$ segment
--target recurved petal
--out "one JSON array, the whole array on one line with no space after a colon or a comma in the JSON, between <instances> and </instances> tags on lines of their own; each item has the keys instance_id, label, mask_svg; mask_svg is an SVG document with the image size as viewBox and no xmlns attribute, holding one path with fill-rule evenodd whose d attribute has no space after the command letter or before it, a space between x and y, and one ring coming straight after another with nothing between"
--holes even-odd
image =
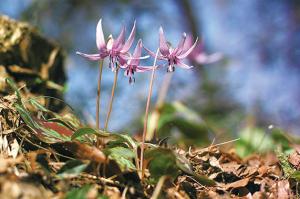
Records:
<instances>
[{"instance_id":1,"label":"recurved petal","mask_svg":"<svg viewBox=\"0 0 300 199\"><path fill-rule=\"evenodd\" d=\"M77 52L75 53L86 58L90 60L94 61L102 59L100 55L98 54L87 54L79 52Z\"/></svg>"},{"instance_id":2,"label":"recurved petal","mask_svg":"<svg viewBox=\"0 0 300 199\"><path fill-rule=\"evenodd\" d=\"M181 41L179 42L177 48L172 52L175 54L179 54L183 52L185 43L186 41L186 33L183 33Z\"/></svg>"},{"instance_id":3,"label":"recurved petal","mask_svg":"<svg viewBox=\"0 0 300 199\"><path fill-rule=\"evenodd\" d=\"M99 50L105 47L106 46L103 32L102 25L102 19L100 19L97 25L96 30L96 43L97 47Z\"/></svg>"},{"instance_id":4,"label":"recurved petal","mask_svg":"<svg viewBox=\"0 0 300 199\"><path fill-rule=\"evenodd\" d=\"M153 66L137 66L136 68L136 72L144 72L148 71L153 70Z\"/></svg>"},{"instance_id":5,"label":"recurved petal","mask_svg":"<svg viewBox=\"0 0 300 199\"><path fill-rule=\"evenodd\" d=\"M189 33L186 37L186 38L183 48L183 52L187 51L193 44L193 38Z\"/></svg>"},{"instance_id":6,"label":"recurved petal","mask_svg":"<svg viewBox=\"0 0 300 199\"><path fill-rule=\"evenodd\" d=\"M113 43L113 44L112 48L117 51L121 51L122 48L125 42L125 26L123 25L120 33L118 37Z\"/></svg>"},{"instance_id":7,"label":"recurved petal","mask_svg":"<svg viewBox=\"0 0 300 199\"><path fill-rule=\"evenodd\" d=\"M137 44L133 54L133 59L130 60L130 63L133 65L138 65L140 61L139 57L140 58L141 57L142 49L142 40L140 39Z\"/></svg>"},{"instance_id":8,"label":"recurved petal","mask_svg":"<svg viewBox=\"0 0 300 199\"><path fill-rule=\"evenodd\" d=\"M134 24L130 34L126 42L123 47L121 52L126 53L124 52L128 52L128 51L132 45L132 43L133 43L136 31L136 21L134 21Z\"/></svg>"},{"instance_id":9,"label":"recurved petal","mask_svg":"<svg viewBox=\"0 0 300 199\"><path fill-rule=\"evenodd\" d=\"M188 50L177 56L179 59L184 59L185 58L193 51L197 44L198 40L198 39L197 37L195 42Z\"/></svg>"},{"instance_id":10,"label":"recurved petal","mask_svg":"<svg viewBox=\"0 0 300 199\"><path fill-rule=\"evenodd\" d=\"M156 55L156 54L144 46L142 47L147 51L150 56L155 57ZM157 59L161 60L165 60L167 59L163 57L159 55L158 55Z\"/></svg>"},{"instance_id":11,"label":"recurved petal","mask_svg":"<svg viewBox=\"0 0 300 199\"><path fill-rule=\"evenodd\" d=\"M160 27L159 32L159 49L161 54L165 56L169 55L170 54L169 49L169 47L165 38L163 29L164 28Z\"/></svg>"},{"instance_id":12,"label":"recurved petal","mask_svg":"<svg viewBox=\"0 0 300 199\"><path fill-rule=\"evenodd\" d=\"M178 66L185 69L190 69L194 67L192 66L190 66L179 61L177 64L177 66Z\"/></svg>"}]
</instances>

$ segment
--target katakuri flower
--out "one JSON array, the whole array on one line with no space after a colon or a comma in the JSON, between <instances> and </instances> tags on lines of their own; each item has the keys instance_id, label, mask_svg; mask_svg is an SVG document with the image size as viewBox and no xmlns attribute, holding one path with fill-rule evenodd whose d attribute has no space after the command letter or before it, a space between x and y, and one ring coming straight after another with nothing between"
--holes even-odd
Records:
<instances>
[{"instance_id":1,"label":"katakuri flower","mask_svg":"<svg viewBox=\"0 0 300 199\"><path fill-rule=\"evenodd\" d=\"M119 66L124 69L125 69L124 75L128 77L129 77L129 83L133 83L135 82L134 73L137 72L145 72L153 69L153 67L147 66L140 66L140 60L146 58L150 57L149 56L141 57L142 50L143 46L141 38L138 42L133 54L131 58L127 60L127 62L126 64Z\"/></svg>"},{"instance_id":2,"label":"katakuri flower","mask_svg":"<svg viewBox=\"0 0 300 199\"><path fill-rule=\"evenodd\" d=\"M182 38L177 47L176 48L172 48L170 44L166 41L162 27L160 27L159 32L159 48L160 54L157 59L169 61L168 62L167 67L168 65L167 71L172 73L175 69L175 65L185 69L189 69L193 67L186 64L181 61L186 58L192 52L196 45L198 40L198 37L195 42L195 43L191 45L187 45L186 42L186 33L183 33ZM145 48L151 56L155 57L155 54L151 51L149 49Z\"/></svg>"},{"instance_id":3,"label":"katakuri flower","mask_svg":"<svg viewBox=\"0 0 300 199\"><path fill-rule=\"evenodd\" d=\"M136 22L134 22L134 24L130 34L126 42L125 41L125 27L123 26L119 35L116 40L110 35L107 42L105 41L102 26L102 19L100 19L97 25L96 32L96 44L98 49L98 53L94 54L87 54L79 52L76 52L77 54L89 59L90 60L94 61L102 59L109 57L109 67L112 67L112 69L115 69L116 65L122 65L126 64L127 60L130 56L128 52L134 40L136 29Z\"/></svg>"}]
</instances>

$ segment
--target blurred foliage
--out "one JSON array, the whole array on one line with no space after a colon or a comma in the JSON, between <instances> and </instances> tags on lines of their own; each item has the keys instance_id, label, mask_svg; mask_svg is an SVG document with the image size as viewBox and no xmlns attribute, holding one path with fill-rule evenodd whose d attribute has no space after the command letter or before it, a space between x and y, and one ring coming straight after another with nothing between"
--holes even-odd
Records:
<instances>
[{"instance_id":1,"label":"blurred foliage","mask_svg":"<svg viewBox=\"0 0 300 199\"><path fill-rule=\"evenodd\" d=\"M295 137L291 137L288 133L281 130L277 128L271 128L267 130L257 127L248 126L240 131L239 136L240 140L236 142L235 146L237 154L243 157L249 156L250 154L257 153L264 153L272 151L281 150L279 151L285 154L289 154L293 149L292 145L300 142L299 138Z\"/></svg>"},{"instance_id":2,"label":"blurred foliage","mask_svg":"<svg viewBox=\"0 0 300 199\"><path fill-rule=\"evenodd\" d=\"M175 102L170 104L167 103L159 108L159 113L160 115L157 126L157 138L165 138L167 137L174 142L180 145L201 145L209 143L209 138L212 134L211 130L198 114L198 113L179 102ZM154 127L155 119L152 113L149 120L149 127Z\"/></svg>"}]
</instances>

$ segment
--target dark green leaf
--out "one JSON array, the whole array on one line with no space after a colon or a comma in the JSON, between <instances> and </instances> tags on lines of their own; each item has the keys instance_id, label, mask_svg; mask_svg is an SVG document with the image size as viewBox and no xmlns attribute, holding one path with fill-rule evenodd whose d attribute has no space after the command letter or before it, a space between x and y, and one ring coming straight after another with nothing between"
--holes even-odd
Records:
<instances>
[{"instance_id":1,"label":"dark green leaf","mask_svg":"<svg viewBox=\"0 0 300 199\"><path fill-rule=\"evenodd\" d=\"M86 169L88 165L79 160L71 160L67 162L66 163L57 173L58 176L64 178L77 176L78 175Z\"/></svg>"},{"instance_id":2,"label":"dark green leaf","mask_svg":"<svg viewBox=\"0 0 300 199\"><path fill-rule=\"evenodd\" d=\"M83 187L79 188L73 189L70 191L66 193L66 195L65 199L83 199L87 198L87 196L86 198L87 194L92 186L90 185L84 185Z\"/></svg>"},{"instance_id":3,"label":"dark green leaf","mask_svg":"<svg viewBox=\"0 0 300 199\"><path fill-rule=\"evenodd\" d=\"M151 149L147 151L145 151L145 159L147 159L150 161L149 164L149 170L152 178L156 181L158 181L161 176L166 175L170 177L175 178L179 173L179 169L176 163L176 158L172 150L163 148L158 148L154 149Z\"/></svg>"}]
</instances>

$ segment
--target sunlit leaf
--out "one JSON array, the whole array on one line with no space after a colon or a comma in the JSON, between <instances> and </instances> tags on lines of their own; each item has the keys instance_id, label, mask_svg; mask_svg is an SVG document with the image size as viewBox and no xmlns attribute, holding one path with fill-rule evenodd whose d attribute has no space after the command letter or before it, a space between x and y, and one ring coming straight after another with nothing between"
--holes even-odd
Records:
<instances>
[{"instance_id":1,"label":"sunlit leaf","mask_svg":"<svg viewBox=\"0 0 300 199\"><path fill-rule=\"evenodd\" d=\"M240 138L236 143L236 150L238 154L242 157L244 157L251 154L251 153L258 152L265 152L274 149L274 143L270 135L268 134L263 130L258 128L246 127L246 128L242 130L239 134Z\"/></svg>"},{"instance_id":2,"label":"sunlit leaf","mask_svg":"<svg viewBox=\"0 0 300 199\"><path fill-rule=\"evenodd\" d=\"M112 140L108 142L107 147L109 148L113 148L119 146L125 147L126 148L130 148L136 150L138 145L136 141L130 136L125 134L120 134L114 133L109 136L113 139Z\"/></svg>"},{"instance_id":3,"label":"sunlit leaf","mask_svg":"<svg viewBox=\"0 0 300 199\"><path fill-rule=\"evenodd\" d=\"M294 171L290 177L296 179L299 183L300 181L300 171Z\"/></svg>"},{"instance_id":4,"label":"sunlit leaf","mask_svg":"<svg viewBox=\"0 0 300 199\"><path fill-rule=\"evenodd\" d=\"M134 164L133 163L133 159L135 158L135 154L133 150L128 148L122 147L116 147L112 148L109 148L104 150L104 152L108 157L110 160L114 160L118 165L122 171L129 171L136 170L136 168Z\"/></svg>"},{"instance_id":5,"label":"sunlit leaf","mask_svg":"<svg viewBox=\"0 0 300 199\"><path fill-rule=\"evenodd\" d=\"M16 95L18 97L19 103L21 100L21 96L18 88L16 84L13 80L14 79L8 78L5 79L7 84L15 91Z\"/></svg>"},{"instance_id":6,"label":"sunlit leaf","mask_svg":"<svg viewBox=\"0 0 300 199\"><path fill-rule=\"evenodd\" d=\"M85 127L83 128L77 129L74 133L71 138L72 140L77 139L85 135L97 135L99 134L95 129L87 127Z\"/></svg>"},{"instance_id":7,"label":"sunlit leaf","mask_svg":"<svg viewBox=\"0 0 300 199\"><path fill-rule=\"evenodd\" d=\"M39 110L46 112L52 112L46 108L41 104L34 99L32 98L28 100L31 104Z\"/></svg>"}]
</instances>

